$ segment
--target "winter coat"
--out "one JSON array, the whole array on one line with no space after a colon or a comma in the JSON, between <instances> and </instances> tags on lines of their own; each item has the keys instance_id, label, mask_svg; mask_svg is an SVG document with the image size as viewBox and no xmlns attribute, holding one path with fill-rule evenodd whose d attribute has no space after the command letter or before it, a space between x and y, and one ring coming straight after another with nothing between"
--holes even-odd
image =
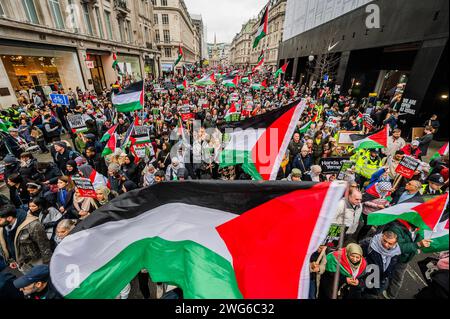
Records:
<instances>
[{"instance_id":1,"label":"winter coat","mask_svg":"<svg viewBox=\"0 0 450 319\"><path fill-rule=\"evenodd\" d=\"M394 232L398 237L398 243L400 247L402 253L399 260L400 263L407 263L411 261L415 257L418 252L419 248L417 245L423 238L420 233L421 232L416 231L414 240L412 233L407 229L405 225L404 225L399 222L395 221L387 225L384 229Z\"/></svg>"},{"instance_id":2,"label":"winter coat","mask_svg":"<svg viewBox=\"0 0 450 319\"><path fill-rule=\"evenodd\" d=\"M302 156L303 155L299 154L297 155L296 155L294 160L293 163L293 168L297 168L301 170L303 176L306 172L310 171L310 169L313 164L312 156L309 153L306 157L302 157Z\"/></svg>"},{"instance_id":3,"label":"winter coat","mask_svg":"<svg viewBox=\"0 0 450 319\"><path fill-rule=\"evenodd\" d=\"M16 226L17 228L14 239L14 244L16 257L15 260L20 267L27 264L29 265L41 260L45 264L49 263L52 254L49 241L43 226L39 221L37 217L27 214L25 220L20 225ZM10 253L7 248L6 239L5 235L6 231L2 226L0 229L0 246L2 250L2 254L4 255L6 260L11 260Z\"/></svg>"},{"instance_id":4,"label":"winter coat","mask_svg":"<svg viewBox=\"0 0 450 319\"><path fill-rule=\"evenodd\" d=\"M359 224L362 211L362 205L358 205L357 207L353 207L348 201L347 199L341 199L338 204L333 224L337 224L340 225L345 224L348 229L346 233L350 235L355 233L357 229Z\"/></svg>"}]
</instances>

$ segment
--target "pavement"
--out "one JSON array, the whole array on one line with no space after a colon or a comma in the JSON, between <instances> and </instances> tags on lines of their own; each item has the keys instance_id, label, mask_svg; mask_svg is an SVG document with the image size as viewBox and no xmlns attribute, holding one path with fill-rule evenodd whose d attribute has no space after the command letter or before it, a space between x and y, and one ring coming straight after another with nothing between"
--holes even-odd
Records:
<instances>
[{"instance_id":1,"label":"pavement","mask_svg":"<svg viewBox=\"0 0 450 319\"><path fill-rule=\"evenodd\" d=\"M422 276L417 263L418 262L430 256L430 254L418 254L410 263L407 269L402 290L399 296L400 299L413 299L414 296L418 291L426 286L426 284ZM131 289L129 297L131 299L143 299L143 297L139 290L138 281L135 277L131 283ZM428 157L424 159L426 161L443 146L444 142L439 142L433 141L430 147ZM35 154L36 158L41 162L52 161L51 154ZM151 299L156 299L157 289L156 284L151 281L149 283ZM8 189L4 183L0 183L0 193L8 197L9 193ZM67 137L66 140L71 141Z\"/></svg>"}]
</instances>

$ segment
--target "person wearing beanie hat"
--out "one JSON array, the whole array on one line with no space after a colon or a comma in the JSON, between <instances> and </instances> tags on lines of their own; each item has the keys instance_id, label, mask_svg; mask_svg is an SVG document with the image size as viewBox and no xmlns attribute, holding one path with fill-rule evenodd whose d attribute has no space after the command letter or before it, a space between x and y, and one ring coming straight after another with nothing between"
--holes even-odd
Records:
<instances>
[{"instance_id":1,"label":"person wearing beanie hat","mask_svg":"<svg viewBox=\"0 0 450 319\"><path fill-rule=\"evenodd\" d=\"M19 162L17 158L13 155L11 154L7 154L3 160L4 162L5 167L4 172L4 179L7 180L9 176L10 176L15 173L18 173L19 169Z\"/></svg>"},{"instance_id":2,"label":"person wearing beanie hat","mask_svg":"<svg viewBox=\"0 0 450 319\"><path fill-rule=\"evenodd\" d=\"M300 169L296 168L294 168L286 179L282 179L285 181L289 181L300 182L302 177L302 173Z\"/></svg>"}]
</instances>

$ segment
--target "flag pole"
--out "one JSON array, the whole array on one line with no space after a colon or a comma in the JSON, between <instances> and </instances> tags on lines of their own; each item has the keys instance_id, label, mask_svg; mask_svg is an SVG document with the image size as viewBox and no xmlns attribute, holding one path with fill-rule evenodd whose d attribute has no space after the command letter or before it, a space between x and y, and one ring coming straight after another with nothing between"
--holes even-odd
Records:
<instances>
[{"instance_id":1,"label":"flag pole","mask_svg":"<svg viewBox=\"0 0 450 319\"><path fill-rule=\"evenodd\" d=\"M345 228L345 213L344 215L344 220L342 225L341 226L341 230L338 247L338 256L336 270L334 277L332 299L337 299L338 293L340 270L342 254L342 250L344 242Z\"/></svg>"}]
</instances>

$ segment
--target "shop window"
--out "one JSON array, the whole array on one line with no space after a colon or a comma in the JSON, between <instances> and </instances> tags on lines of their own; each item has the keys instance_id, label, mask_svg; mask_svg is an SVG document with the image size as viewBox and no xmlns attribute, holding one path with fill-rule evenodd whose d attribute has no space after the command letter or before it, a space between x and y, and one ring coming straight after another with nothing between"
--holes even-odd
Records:
<instances>
[{"instance_id":1,"label":"shop window","mask_svg":"<svg viewBox=\"0 0 450 319\"><path fill-rule=\"evenodd\" d=\"M34 0L22 0L22 2L27 19L28 22L36 24L39 24L39 20L37 14L35 5Z\"/></svg>"},{"instance_id":2,"label":"shop window","mask_svg":"<svg viewBox=\"0 0 450 319\"><path fill-rule=\"evenodd\" d=\"M64 29L64 23L61 11L59 0L49 0L49 3L51 10L55 23L56 28L59 29Z\"/></svg>"}]
</instances>

